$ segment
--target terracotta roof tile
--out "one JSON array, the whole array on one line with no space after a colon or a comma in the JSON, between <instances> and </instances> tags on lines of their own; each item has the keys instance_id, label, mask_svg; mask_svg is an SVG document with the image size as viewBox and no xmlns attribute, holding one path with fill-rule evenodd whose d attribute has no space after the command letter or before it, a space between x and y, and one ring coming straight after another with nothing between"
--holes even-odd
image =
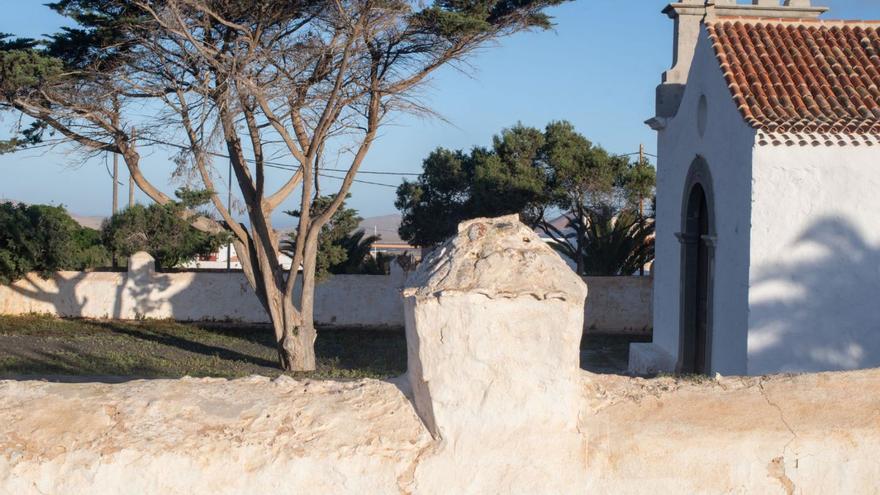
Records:
<instances>
[{"instance_id":1,"label":"terracotta roof tile","mask_svg":"<svg viewBox=\"0 0 880 495\"><path fill-rule=\"evenodd\" d=\"M787 20L721 17L707 22L708 31L717 57L735 102L746 121L760 132L765 141L832 143L845 141L872 142L880 133L880 24L872 22Z\"/></svg>"}]
</instances>

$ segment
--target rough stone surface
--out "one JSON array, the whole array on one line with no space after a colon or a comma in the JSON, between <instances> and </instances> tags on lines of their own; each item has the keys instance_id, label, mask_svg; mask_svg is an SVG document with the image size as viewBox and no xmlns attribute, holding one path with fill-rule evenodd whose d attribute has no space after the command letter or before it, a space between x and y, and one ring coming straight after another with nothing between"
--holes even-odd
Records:
<instances>
[{"instance_id":1,"label":"rough stone surface","mask_svg":"<svg viewBox=\"0 0 880 495\"><path fill-rule=\"evenodd\" d=\"M392 383L369 380L345 383L258 378L236 380L196 379L141 381L118 384L59 384L40 382L0 382L0 493L7 494L231 494L302 493L325 494L363 494L404 493L412 480L412 467L421 451L430 445L431 437L423 427L403 393Z\"/></svg>"},{"instance_id":2,"label":"rough stone surface","mask_svg":"<svg viewBox=\"0 0 880 495\"><path fill-rule=\"evenodd\" d=\"M404 293L408 347L409 377L418 413L438 441L437 450L418 467L415 488L421 493L577 493L583 481L583 444L577 429L577 413L581 408L579 352L586 287L557 254L513 216L490 219L479 219L461 224L458 235L439 248L421 264Z\"/></svg>"},{"instance_id":3,"label":"rough stone surface","mask_svg":"<svg viewBox=\"0 0 880 495\"><path fill-rule=\"evenodd\" d=\"M0 382L0 493L21 495L62 494L114 495L125 493L152 495L301 493L318 494L537 494L576 493L650 494L871 494L878 493L880 433L880 369L860 372L693 381L665 378L649 380L582 374L583 405L579 422L581 449L579 461L563 464L550 476L534 469L539 455L553 454L555 439L550 436L532 460L496 451L497 443L487 443L479 454L495 460L478 463L482 471L475 476L442 456L477 454L459 445L447 450L422 427L409 401L395 384L369 380L345 383L256 378L236 380L197 379L140 381L117 384L56 384L41 382ZM531 478L529 489L522 489L524 478ZM577 482L560 491L559 484ZM496 418L485 418L488 427Z\"/></svg>"},{"instance_id":4,"label":"rough stone surface","mask_svg":"<svg viewBox=\"0 0 880 495\"><path fill-rule=\"evenodd\" d=\"M525 494L683 494L747 493L774 494L878 493L880 437L880 370L816 375L686 380L667 378L648 380L588 374L577 368L586 287L544 244L530 240L514 217L470 222L446 247L453 257L436 256L417 273L423 286L406 290L409 375L389 383L373 380L338 382L253 377L239 380L194 379L72 384L0 381L0 494L213 494Z\"/></svg>"},{"instance_id":5,"label":"rough stone surface","mask_svg":"<svg viewBox=\"0 0 880 495\"><path fill-rule=\"evenodd\" d=\"M419 265L419 269L408 279L404 296L420 298L461 293L481 294L491 299L531 296L538 300L560 299L582 305L586 297L586 286L572 271L558 255L530 229L520 222L516 214L492 219L475 219L460 224L458 234L436 249Z\"/></svg>"},{"instance_id":6,"label":"rough stone surface","mask_svg":"<svg viewBox=\"0 0 880 495\"><path fill-rule=\"evenodd\" d=\"M880 369L857 372L765 377L726 377L697 381L666 378L647 380L605 375L591 377L585 384L587 400L581 424L588 447L588 489L583 493L643 494L648 486L651 494L857 494L879 494L880 464L877 459L880 446Z\"/></svg>"}]
</instances>

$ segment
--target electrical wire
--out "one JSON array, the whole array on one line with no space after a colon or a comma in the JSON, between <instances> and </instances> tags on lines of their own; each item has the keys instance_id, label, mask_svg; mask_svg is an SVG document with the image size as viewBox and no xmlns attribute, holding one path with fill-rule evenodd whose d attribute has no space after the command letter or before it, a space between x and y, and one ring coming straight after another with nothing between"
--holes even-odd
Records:
<instances>
[{"instance_id":1,"label":"electrical wire","mask_svg":"<svg viewBox=\"0 0 880 495\"><path fill-rule=\"evenodd\" d=\"M371 171L361 170L356 174L372 175L395 176L412 176L417 177L422 174L415 173L384 171ZM295 171L299 170L299 166L270 161L263 161L266 167L289 171ZM325 172L340 172L347 173L349 170L330 168L319 169L318 176L337 180L344 180L344 177L340 177L328 174ZM397 185L359 179L353 179L353 182L363 184L398 189ZM165 141L149 138L145 138L154 143L173 147L184 150L191 149L182 145ZM56 143L42 143L38 145L20 148L22 151L33 149L41 148L58 144L65 140L56 140ZM231 159L230 156L220 153L212 152L207 153L218 158ZM637 152L613 155L611 155L617 157L625 157L638 155L642 152ZM105 153L105 167L108 173L112 178L107 161L107 156ZM644 155L657 158L655 154L644 152ZM257 160L245 158L246 162L255 163Z\"/></svg>"}]
</instances>

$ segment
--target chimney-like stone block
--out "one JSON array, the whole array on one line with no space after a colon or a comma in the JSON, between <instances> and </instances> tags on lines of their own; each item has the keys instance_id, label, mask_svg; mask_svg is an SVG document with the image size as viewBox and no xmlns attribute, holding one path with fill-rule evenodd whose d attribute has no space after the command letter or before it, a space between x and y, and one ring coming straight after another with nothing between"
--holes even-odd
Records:
<instances>
[{"instance_id":1,"label":"chimney-like stone block","mask_svg":"<svg viewBox=\"0 0 880 495\"><path fill-rule=\"evenodd\" d=\"M156 272L156 264L154 258L149 253L141 251L134 254L129 257L127 271L134 274L151 274Z\"/></svg>"},{"instance_id":2,"label":"chimney-like stone block","mask_svg":"<svg viewBox=\"0 0 880 495\"><path fill-rule=\"evenodd\" d=\"M471 428L515 428L536 422L555 422L557 427L574 427L578 411L576 390L580 383L579 346L583 331L583 310L587 289L582 279L541 239L514 215L492 219L477 219L461 224L457 235L430 255L410 278L404 291L410 379L419 413L432 433L439 437L460 434Z\"/></svg>"},{"instance_id":3,"label":"chimney-like stone block","mask_svg":"<svg viewBox=\"0 0 880 495\"><path fill-rule=\"evenodd\" d=\"M584 459L583 437L578 434L578 417L583 408L584 373L579 366L585 302L587 289L582 279L542 240L515 216L474 220L460 224L458 234L430 254L409 279L404 294L408 356L408 376L417 413L439 443L435 454L419 468L419 479L430 480L426 486L443 486L446 493L579 493ZM517 459L525 461L529 468L512 473L504 466L521 465ZM456 479L448 479L451 472L460 474Z\"/></svg>"}]
</instances>

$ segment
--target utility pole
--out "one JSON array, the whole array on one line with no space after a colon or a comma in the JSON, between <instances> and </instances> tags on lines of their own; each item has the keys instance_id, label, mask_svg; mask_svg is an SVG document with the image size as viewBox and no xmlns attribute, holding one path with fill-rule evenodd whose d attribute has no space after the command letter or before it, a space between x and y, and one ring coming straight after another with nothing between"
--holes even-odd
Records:
<instances>
[{"instance_id":1,"label":"utility pole","mask_svg":"<svg viewBox=\"0 0 880 495\"><path fill-rule=\"evenodd\" d=\"M644 198L640 190L639 199L639 221L641 222L644 217ZM640 143L639 152L639 165L640 167L645 165L645 148L643 143ZM644 265L639 267L639 272L640 276L644 276L645 272Z\"/></svg>"},{"instance_id":2,"label":"utility pole","mask_svg":"<svg viewBox=\"0 0 880 495\"><path fill-rule=\"evenodd\" d=\"M113 186L112 209L111 216L116 214L118 210L118 156L115 152L113 155Z\"/></svg>"},{"instance_id":3,"label":"utility pole","mask_svg":"<svg viewBox=\"0 0 880 495\"><path fill-rule=\"evenodd\" d=\"M227 209L230 213L231 217L232 207L232 203L231 205L232 197L232 164L230 158L228 169L228 188L227 205ZM227 257L227 271L231 271L231 249L232 245L231 240L227 245L226 253Z\"/></svg>"},{"instance_id":4,"label":"utility pole","mask_svg":"<svg viewBox=\"0 0 880 495\"><path fill-rule=\"evenodd\" d=\"M135 182L133 177L130 172L129 189L129 208L133 207L135 202L134 197L134 192ZM132 147L134 144L136 134L136 130L133 126L131 133Z\"/></svg>"},{"instance_id":5,"label":"utility pole","mask_svg":"<svg viewBox=\"0 0 880 495\"><path fill-rule=\"evenodd\" d=\"M639 148L639 166L643 166L645 163L645 148L643 142ZM644 215L644 199L640 191L639 202L639 215L641 219Z\"/></svg>"},{"instance_id":6,"label":"utility pole","mask_svg":"<svg viewBox=\"0 0 880 495\"><path fill-rule=\"evenodd\" d=\"M112 206L111 219L118 211L118 188L119 184L118 177L118 154L113 153L113 183ZM112 269L116 269L118 265L115 249L111 258Z\"/></svg>"}]
</instances>

